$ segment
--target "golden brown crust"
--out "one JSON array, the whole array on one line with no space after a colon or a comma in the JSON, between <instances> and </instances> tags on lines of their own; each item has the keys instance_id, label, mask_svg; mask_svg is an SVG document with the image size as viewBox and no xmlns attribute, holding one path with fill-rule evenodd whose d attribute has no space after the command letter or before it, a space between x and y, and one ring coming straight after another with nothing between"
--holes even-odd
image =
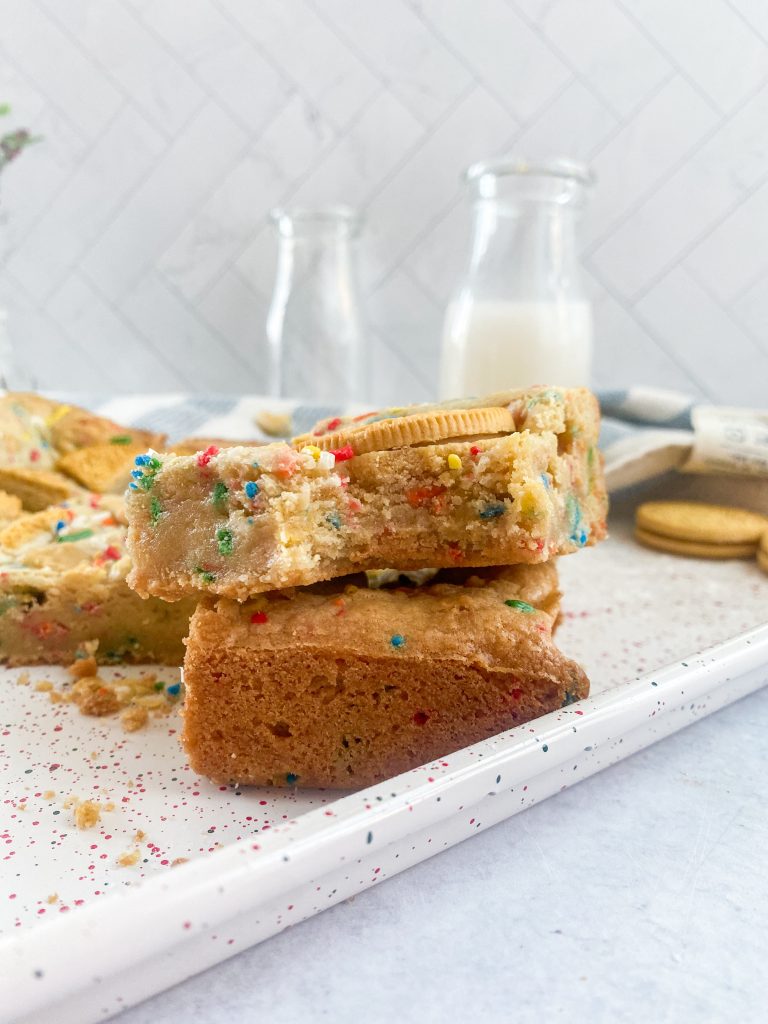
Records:
<instances>
[{"instance_id":1,"label":"golden brown crust","mask_svg":"<svg viewBox=\"0 0 768 1024\"><path fill-rule=\"evenodd\" d=\"M417 589L372 590L350 588L342 581L289 595L268 595L242 606L226 601L200 606L191 623L185 665L184 743L194 769L220 782L353 788L374 783L586 696L589 684L582 670L553 647L550 631L560 603L555 568L549 564L449 574L449 580Z\"/></svg>"},{"instance_id":2,"label":"golden brown crust","mask_svg":"<svg viewBox=\"0 0 768 1024\"><path fill-rule=\"evenodd\" d=\"M0 526L17 518L22 512L22 504L20 498L13 494L0 490Z\"/></svg>"},{"instance_id":3,"label":"golden brown crust","mask_svg":"<svg viewBox=\"0 0 768 1024\"><path fill-rule=\"evenodd\" d=\"M51 505L65 500L74 495L77 489L70 479L57 472L20 466L0 467L0 487L6 492L16 495L20 500L24 509L31 512L37 512Z\"/></svg>"},{"instance_id":4,"label":"golden brown crust","mask_svg":"<svg viewBox=\"0 0 768 1024\"><path fill-rule=\"evenodd\" d=\"M144 451L144 446L116 444L97 444L75 449L58 458L57 469L90 491L104 493L122 494L128 485L135 457Z\"/></svg>"},{"instance_id":5,"label":"golden brown crust","mask_svg":"<svg viewBox=\"0 0 768 1024\"><path fill-rule=\"evenodd\" d=\"M51 428L52 444L57 451L64 454L74 449L99 444L132 445L143 450L150 448L163 448L167 435L134 427L127 427L78 407L72 406L57 409Z\"/></svg>"}]
</instances>

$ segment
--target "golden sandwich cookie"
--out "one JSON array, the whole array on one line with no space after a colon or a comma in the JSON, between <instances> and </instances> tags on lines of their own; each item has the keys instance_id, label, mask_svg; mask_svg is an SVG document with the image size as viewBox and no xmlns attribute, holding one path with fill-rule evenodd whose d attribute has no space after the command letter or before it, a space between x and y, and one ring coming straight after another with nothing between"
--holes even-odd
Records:
<instances>
[{"instance_id":1,"label":"golden sandwich cookie","mask_svg":"<svg viewBox=\"0 0 768 1024\"><path fill-rule=\"evenodd\" d=\"M751 544L716 544L665 537L636 527L635 536L638 541L644 545L667 553L689 557L717 559L753 558L755 554L755 546Z\"/></svg>"},{"instance_id":2,"label":"golden sandwich cookie","mask_svg":"<svg viewBox=\"0 0 768 1024\"><path fill-rule=\"evenodd\" d=\"M762 534L768 529L768 517L745 509L686 501L656 501L643 504L636 510L636 525L642 533L664 538L719 547L725 545L750 545L754 552Z\"/></svg>"}]
</instances>

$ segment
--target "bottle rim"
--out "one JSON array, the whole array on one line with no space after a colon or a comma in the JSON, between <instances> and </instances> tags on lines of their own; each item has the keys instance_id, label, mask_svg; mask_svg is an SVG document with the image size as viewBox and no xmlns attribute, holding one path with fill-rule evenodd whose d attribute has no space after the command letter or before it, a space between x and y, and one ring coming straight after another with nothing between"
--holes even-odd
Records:
<instances>
[{"instance_id":1,"label":"bottle rim","mask_svg":"<svg viewBox=\"0 0 768 1024\"><path fill-rule=\"evenodd\" d=\"M498 177L515 175L529 177L550 177L573 181L587 187L593 186L597 180L597 174L585 163L567 158L555 158L550 160L532 161L521 157L503 156L474 163L467 168L463 175L464 181L473 183L488 175Z\"/></svg>"},{"instance_id":2,"label":"bottle rim","mask_svg":"<svg viewBox=\"0 0 768 1024\"><path fill-rule=\"evenodd\" d=\"M345 224L353 227L359 225L362 218L359 211L345 204L331 204L323 206L311 207L298 206L276 207L269 211L269 219L277 226L287 221L297 225Z\"/></svg>"}]
</instances>

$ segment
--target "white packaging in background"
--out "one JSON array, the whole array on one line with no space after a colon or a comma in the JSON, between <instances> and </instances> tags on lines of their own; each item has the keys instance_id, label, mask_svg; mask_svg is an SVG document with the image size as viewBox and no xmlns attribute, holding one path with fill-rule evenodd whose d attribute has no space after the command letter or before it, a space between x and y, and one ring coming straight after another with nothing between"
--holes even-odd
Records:
<instances>
[{"instance_id":1,"label":"white packaging in background","mask_svg":"<svg viewBox=\"0 0 768 1024\"><path fill-rule=\"evenodd\" d=\"M768 476L768 411L737 408L706 406L696 406L691 414L694 431L693 445L688 459L680 468L682 472L702 474L733 474L755 476Z\"/></svg>"}]
</instances>

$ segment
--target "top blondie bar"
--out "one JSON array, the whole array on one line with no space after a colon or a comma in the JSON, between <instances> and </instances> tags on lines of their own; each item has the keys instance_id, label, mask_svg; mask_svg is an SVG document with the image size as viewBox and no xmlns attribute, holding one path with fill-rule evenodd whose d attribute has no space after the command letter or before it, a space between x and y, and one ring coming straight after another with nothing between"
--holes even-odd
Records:
<instances>
[{"instance_id":1,"label":"top blondie bar","mask_svg":"<svg viewBox=\"0 0 768 1024\"><path fill-rule=\"evenodd\" d=\"M241 600L261 592L309 584L362 570L538 563L594 543L604 537L607 503L598 438L600 409L589 390L542 387L478 398L380 411L362 416L327 419L293 442L220 450L214 445L192 456L139 455L127 499L128 547L134 564L128 582L139 594L173 600L202 591Z\"/></svg>"}]
</instances>

